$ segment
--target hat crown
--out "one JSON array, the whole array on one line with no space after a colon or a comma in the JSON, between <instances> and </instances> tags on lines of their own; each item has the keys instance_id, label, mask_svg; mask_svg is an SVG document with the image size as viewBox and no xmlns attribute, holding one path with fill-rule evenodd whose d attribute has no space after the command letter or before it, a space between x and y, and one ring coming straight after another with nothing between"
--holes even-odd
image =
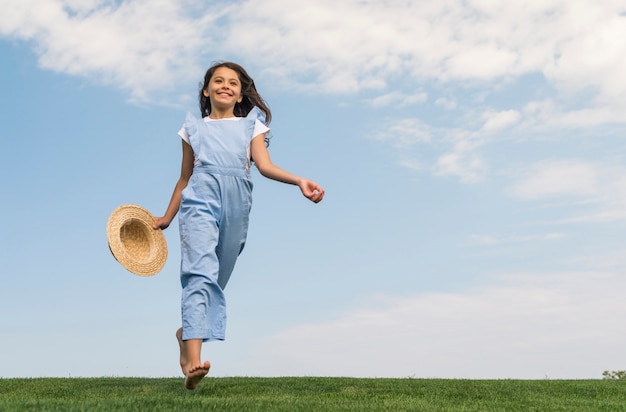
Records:
<instances>
[{"instance_id":1,"label":"hat crown","mask_svg":"<svg viewBox=\"0 0 626 412\"><path fill-rule=\"evenodd\" d=\"M131 258L139 262L145 263L150 259L154 246L154 242L147 232L146 226L139 219L130 219L121 226L119 236L124 248Z\"/></svg>"}]
</instances>

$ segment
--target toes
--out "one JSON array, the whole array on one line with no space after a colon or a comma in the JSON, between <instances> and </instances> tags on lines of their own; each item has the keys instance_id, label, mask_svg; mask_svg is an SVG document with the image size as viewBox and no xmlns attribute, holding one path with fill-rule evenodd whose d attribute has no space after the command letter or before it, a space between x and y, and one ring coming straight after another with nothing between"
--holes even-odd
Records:
<instances>
[{"instance_id":1,"label":"toes","mask_svg":"<svg viewBox=\"0 0 626 412\"><path fill-rule=\"evenodd\" d=\"M185 378L185 388L192 390L196 388L201 380L208 374L209 370L204 367L207 363L206 361L204 364L200 365L194 369L190 369L188 373Z\"/></svg>"}]
</instances>

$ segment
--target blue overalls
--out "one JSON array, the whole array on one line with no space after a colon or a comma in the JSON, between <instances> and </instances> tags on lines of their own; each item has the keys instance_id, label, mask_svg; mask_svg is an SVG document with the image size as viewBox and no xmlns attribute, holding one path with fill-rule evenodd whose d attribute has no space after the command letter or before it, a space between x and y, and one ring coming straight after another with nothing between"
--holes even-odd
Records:
<instances>
[{"instance_id":1,"label":"blue overalls","mask_svg":"<svg viewBox=\"0 0 626 412\"><path fill-rule=\"evenodd\" d=\"M249 146L254 133L255 119L265 122L263 113L256 107L244 118L215 120L207 122L188 114L185 123L191 146L196 158L196 164L187 186L182 192L179 219L181 243L181 274L182 296L181 306L182 316L183 340L200 339L204 341L225 340L226 305L223 291L230 277L237 259L245 244L252 201L252 184L249 174Z\"/></svg>"}]
</instances>

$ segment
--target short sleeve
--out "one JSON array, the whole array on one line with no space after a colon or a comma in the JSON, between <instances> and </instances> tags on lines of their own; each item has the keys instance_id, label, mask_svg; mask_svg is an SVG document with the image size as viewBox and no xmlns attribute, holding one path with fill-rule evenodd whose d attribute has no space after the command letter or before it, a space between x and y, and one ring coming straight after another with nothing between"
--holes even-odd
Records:
<instances>
[{"instance_id":1,"label":"short sleeve","mask_svg":"<svg viewBox=\"0 0 626 412\"><path fill-rule=\"evenodd\" d=\"M253 137L255 137L261 134L267 133L267 132L271 129L257 119L256 118L254 128Z\"/></svg>"},{"instance_id":2,"label":"short sleeve","mask_svg":"<svg viewBox=\"0 0 626 412\"><path fill-rule=\"evenodd\" d=\"M190 144L189 134L185 125L186 124L183 124L178 132L178 134L181 138L184 141L189 144Z\"/></svg>"},{"instance_id":3,"label":"short sleeve","mask_svg":"<svg viewBox=\"0 0 626 412\"><path fill-rule=\"evenodd\" d=\"M186 143L190 144L190 136L194 135L197 131L197 120L195 116L188 112L186 116L185 121L178 133L178 134Z\"/></svg>"},{"instance_id":4,"label":"short sleeve","mask_svg":"<svg viewBox=\"0 0 626 412\"><path fill-rule=\"evenodd\" d=\"M256 105L249 113L247 117L250 118L254 118L255 120L254 126L253 137L255 137L261 134L267 133L271 129L265 125L265 119L266 117L264 112L259 109Z\"/></svg>"}]
</instances>

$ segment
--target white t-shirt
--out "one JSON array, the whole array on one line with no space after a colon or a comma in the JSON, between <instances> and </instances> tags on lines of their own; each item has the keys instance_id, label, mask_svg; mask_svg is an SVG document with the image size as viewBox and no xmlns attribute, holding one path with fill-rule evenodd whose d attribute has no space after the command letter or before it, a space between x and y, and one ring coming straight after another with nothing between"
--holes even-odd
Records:
<instances>
[{"instance_id":1,"label":"white t-shirt","mask_svg":"<svg viewBox=\"0 0 626 412\"><path fill-rule=\"evenodd\" d=\"M254 130L253 137L255 137L261 134L266 133L271 129L257 119L255 122L255 126ZM244 117L236 117L221 119L212 119L208 116L203 118L204 122L221 121L238 121L244 119ZM178 134L186 143L190 144L189 135L184 124L179 131ZM198 162L197 156L194 160L194 165L199 165L199 160ZM248 160L250 157L250 149L248 146Z\"/></svg>"}]
</instances>

